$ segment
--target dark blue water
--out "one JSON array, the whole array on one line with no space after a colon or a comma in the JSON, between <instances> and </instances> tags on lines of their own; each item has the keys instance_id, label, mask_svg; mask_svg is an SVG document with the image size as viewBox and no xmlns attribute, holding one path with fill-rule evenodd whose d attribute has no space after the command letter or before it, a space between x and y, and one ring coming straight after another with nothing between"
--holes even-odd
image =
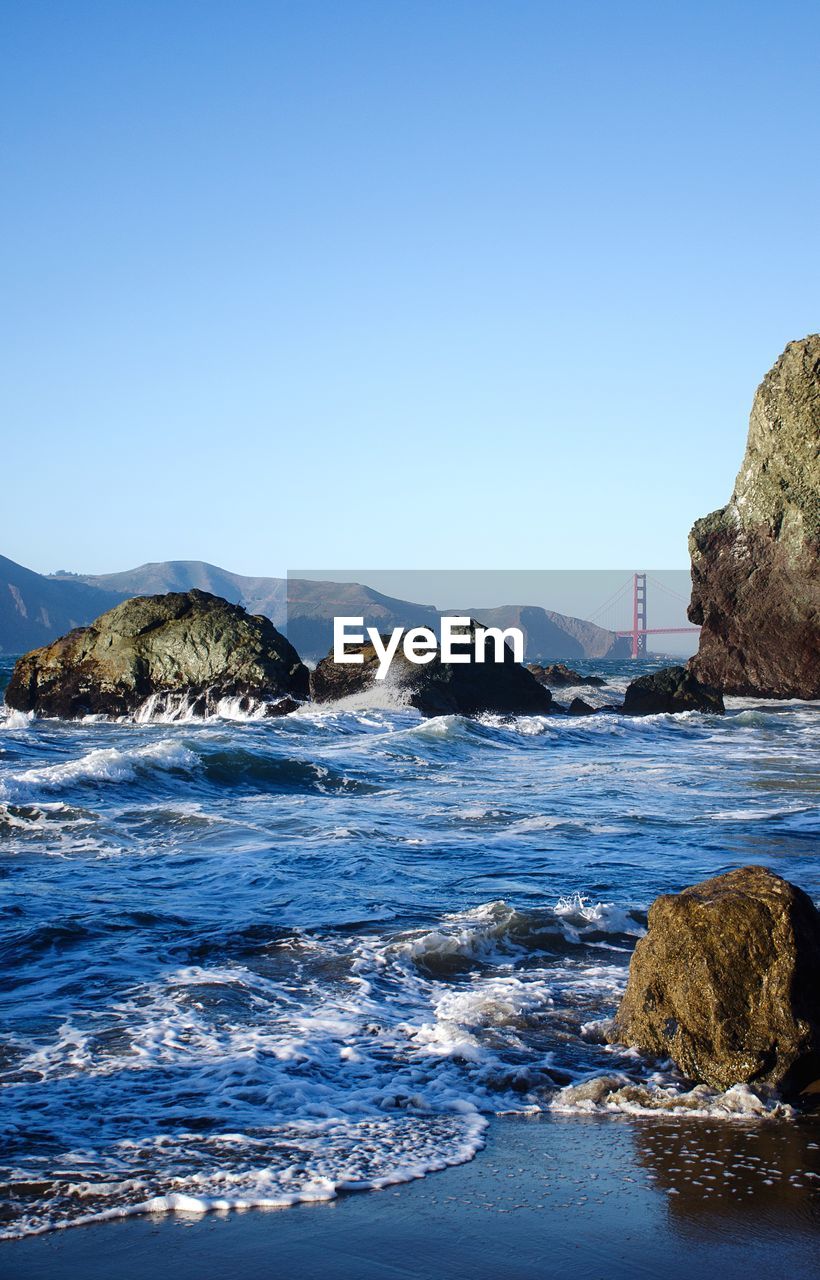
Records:
<instances>
[{"instance_id":1,"label":"dark blue water","mask_svg":"<svg viewBox=\"0 0 820 1280\"><path fill-rule=\"evenodd\" d=\"M590 1108L753 1115L762 1105L747 1093L696 1095L673 1074L599 1043L595 1024L613 1014L647 907L657 894L748 862L764 863L819 896L817 804L820 712L811 705L737 703L725 717L438 719L424 721L413 711L361 703L281 719L138 724L37 722L11 713L0 720L0 1075L4 1086L0 1146L6 1235L135 1210L288 1203L414 1176L472 1156L492 1115L500 1111ZM595 664L612 682L597 701L613 700L637 666ZM581 1104L574 1087L592 1077L610 1082Z\"/></svg>"}]
</instances>

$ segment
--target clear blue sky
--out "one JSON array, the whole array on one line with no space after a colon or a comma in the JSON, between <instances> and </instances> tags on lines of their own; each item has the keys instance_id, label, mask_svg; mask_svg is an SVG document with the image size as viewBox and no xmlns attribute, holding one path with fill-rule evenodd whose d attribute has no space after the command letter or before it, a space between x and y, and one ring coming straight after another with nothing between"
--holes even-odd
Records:
<instances>
[{"instance_id":1,"label":"clear blue sky","mask_svg":"<svg viewBox=\"0 0 820 1280\"><path fill-rule=\"evenodd\" d=\"M820 79L820 8L806 3L529 3L522 0L331 0L324 2L28 0L2 8L2 359L3 489L0 552L39 570L110 571L161 558L203 558L243 573L277 573L290 566L366 564L376 567L684 567L691 520L727 500L742 454L753 389L788 340L819 328L817 108Z\"/></svg>"}]
</instances>

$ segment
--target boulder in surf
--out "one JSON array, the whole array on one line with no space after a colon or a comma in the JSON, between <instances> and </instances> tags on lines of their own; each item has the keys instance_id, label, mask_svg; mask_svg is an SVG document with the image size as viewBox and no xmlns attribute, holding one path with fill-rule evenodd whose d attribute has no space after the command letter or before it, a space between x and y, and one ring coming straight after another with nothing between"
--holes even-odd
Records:
<instances>
[{"instance_id":1,"label":"boulder in surf","mask_svg":"<svg viewBox=\"0 0 820 1280\"><path fill-rule=\"evenodd\" d=\"M656 899L649 911L647 935L638 942L631 962L627 989L608 1034L610 1041L628 1044L656 1058L671 1058L688 1078L721 1090L740 1084L772 1086L788 1097L820 1088L820 915L806 892L761 866L748 866Z\"/></svg>"},{"instance_id":2,"label":"boulder in surf","mask_svg":"<svg viewBox=\"0 0 820 1280\"><path fill-rule=\"evenodd\" d=\"M688 711L710 712L716 714L723 714L725 709L722 696L719 691L701 683L692 672L681 666L674 666L643 676L630 683L626 691L622 710L624 714L636 716L664 713L675 714Z\"/></svg>"},{"instance_id":3,"label":"boulder in surf","mask_svg":"<svg viewBox=\"0 0 820 1280\"><path fill-rule=\"evenodd\" d=\"M494 661L494 645L488 639L484 661L443 662L437 651L424 666L408 661L401 649L396 651L387 679L377 685L376 678L381 657L372 643L348 645L348 652L362 654L362 662L355 664L336 662L332 653L322 660L311 675L311 694L316 702L334 701L374 689L385 689L396 702L416 708L425 715L460 714L470 716L488 712L502 714L545 714L551 710L552 694L522 665L516 661L510 648L504 645L502 661ZM465 632L473 638L481 625L471 621Z\"/></svg>"},{"instance_id":4,"label":"boulder in surf","mask_svg":"<svg viewBox=\"0 0 820 1280\"><path fill-rule=\"evenodd\" d=\"M7 705L17 710L70 719L95 714L117 717L133 714L150 698L187 697L193 714L207 714L222 698L255 699L275 707L285 698L302 700L308 695L309 675L294 648L266 617L247 614L242 607L200 590L132 598L97 618L94 622L18 659L5 695Z\"/></svg>"}]
</instances>

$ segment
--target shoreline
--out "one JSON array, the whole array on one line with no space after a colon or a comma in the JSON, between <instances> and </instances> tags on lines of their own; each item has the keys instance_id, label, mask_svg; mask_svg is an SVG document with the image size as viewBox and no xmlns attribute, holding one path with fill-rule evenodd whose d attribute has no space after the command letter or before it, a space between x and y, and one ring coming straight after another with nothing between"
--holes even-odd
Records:
<instances>
[{"instance_id":1,"label":"shoreline","mask_svg":"<svg viewBox=\"0 0 820 1280\"><path fill-rule=\"evenodd\" d=\"M116 1273L118 1280L183 1280L242 1275L244 1280L283 1275L306 1280L422 1280L453 1280L562 1274L611 1280L641 1275L687 1280L694 1274L721 1274L722 1280L810 1273L815 1261L820 1214L820 1117L791 1122L744 1122L610 1116L541 1116L500 1116L491 1121L485 1146L472 1161L384 1190L345 1194L330 1202L281 1209L142 1216L60 1230L0 1244L0 1275L22 1280L98 1280Z\"/></svg>"}]
</instances>

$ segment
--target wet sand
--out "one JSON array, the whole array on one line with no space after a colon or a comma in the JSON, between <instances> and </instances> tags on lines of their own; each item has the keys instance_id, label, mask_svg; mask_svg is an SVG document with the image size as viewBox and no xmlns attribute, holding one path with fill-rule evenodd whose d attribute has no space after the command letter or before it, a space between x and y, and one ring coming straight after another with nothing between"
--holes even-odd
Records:
<instances>
[{"instance_id":1,"label":"wet sand","mask_svg":"<svg viewBox=\"0 0 820 1280\"><path fill-rule=\"evenodd\" d=\"M140 1280L292 1277L298 1280L465 1280L570 1275L574 1278L656 1276L671 1280L718 1276L723 1280L820 1275L820 1120L744 1124L724 1121L541 1116L500 1118L491 1125L486 1146L472 1162L409 1184L291 1209L186 1217L132 1218L56 1232L0 1245L0 1276L24 1280Z\"/></svg>"}]
</instances>

